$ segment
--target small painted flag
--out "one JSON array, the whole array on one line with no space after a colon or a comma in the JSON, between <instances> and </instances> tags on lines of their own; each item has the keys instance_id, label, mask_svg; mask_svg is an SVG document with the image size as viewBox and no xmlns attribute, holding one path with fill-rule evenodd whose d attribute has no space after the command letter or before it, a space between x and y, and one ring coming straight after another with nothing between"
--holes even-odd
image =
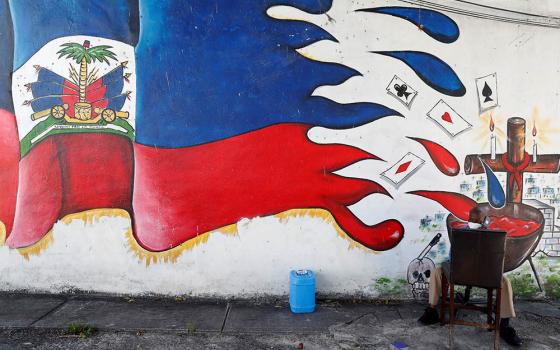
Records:
<instances>
[{"instance_id":1,"label":"small painted flag","mask_svg":"<svg viewBox=\"0 0 560 350\"><path fill-rule=\"evenodd\" d=\"M384 178L388 180L397 188L403 183L419 169L425 162L424 160L412 153L410 151L389 168L382 173L381 174Z\"/></svg>"},{"instance_id":2,"label":"small painted flag","mask_svg":"<svg viewBox=\"0 0 560 350\"><path fill-rule=\"evenodd\" d=\"M394 97L402 103L409 109L414 99L417 95L418 91L414 89L397 76L395 75L388 85L386 89L387 93Z\"/></svg>"},{"instance_id":3,"label":"small painted flag","mask_svg":"<svg viewBox=\"0 0 560 350\"><path fill-rule=\"evenodd\" d=\"M480 113L498 106L497 78L497 73L493 73L486 76L476 79L476 83L478 95Z\"/></svg>"},{"instance_id":4,"label":"small painted flag","mask_svg":"<svg viewBox=\"0 0 560 350\"><path fill-rule=\"evenodd\" d=\"M428 117L436 122L447 133L452 137L454 137L468 129L473 126L462 117L445 102L441 99L427 114Z\"/></svg>"}]
</instances>

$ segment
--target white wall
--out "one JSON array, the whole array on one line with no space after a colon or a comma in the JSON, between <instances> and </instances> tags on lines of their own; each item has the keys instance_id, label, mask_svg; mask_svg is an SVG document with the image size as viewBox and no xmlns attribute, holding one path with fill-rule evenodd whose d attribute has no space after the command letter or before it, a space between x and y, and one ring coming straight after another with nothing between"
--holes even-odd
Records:
<instances>
[{"instance_id":1,"label":"white wall","mask_svg":"<svg viewBox=\"0 0 560 350\"><path fill-rule=\"evenodd\" d=\"M455 177L448 177L438 172L421 145L404 137L417 136L435 141L451 150L461 164L466 154L488 152L488 120L479 116L475 78L497 72L500 104L492 113L497 126L505 132L506 118L521 115L531 127L534 117L543 128L539 135L540 153L560 153L560 60L560 29L505 23L448 13L459 25L461 35L455 43L445 44L435 41L413 26L398 25L402 20L395 17L351 11L355 9L390 4L402 6L400 1L352 1L336 0L329 14L336 22L329 22L326 16L314 16L284 8L271 9L268 14L278 17L293 15L320 25L334 35L341 43L319 42L300 51L320 60L339 62L356 69L364 75L352 78L339 86L318 88L314 93L342 102L369 101L381 103L402 113L406 118L384 118L364 126L342 131L313 128L309 138L320 143L339 142L354 145L380 156L388 162L362 161L339 172L343 175L372 179L387 187L395 199L373 194L350 208L367 225L391 218L399 219L405 227L405 239L395 248L383 253L356 247L338 234L333 226L319 217L295 217L284 220L273 217L243 219L237 224L237 234L210 233L208 241L183 252L175 262L161 262L147 266L130 248L126 238L131 220L120 217L103 217L90 224L75 220L68 224L60 222L53 229L53 243L38 256L30 256L28 261L16 250L0 246L0 290L27 290L57 292L76 289L115 293L146 294L186 294L196 296L242 297L286 294L288 290L288 272L295 268L310 268L316 270L318 292L331 295L377 296L379 292L375 282L379 277L405 278L408 264L435 234L418 230L420 218L443 209L437 203L405 194L412 190L442 190L458 192L461 181L469 177L462 173ZM368 53L375 50L415 50L429 52L450 63L468 90L464 97L443 96L427 86L402 62ZM473 125L473 129L452 139L425 117L426 113L439 99L443 99ZM397 190L378 175L408 151L422 156L428 162L410 179ZM385 92L385 88L395 73L420 92L410 110ZM500 1L500 6L522 9L538 4L537 13L560 14L560 5L555 2L527 1ZM498 151L504 151L506 139L500 138Z\"/></svg>"}]
</instances>

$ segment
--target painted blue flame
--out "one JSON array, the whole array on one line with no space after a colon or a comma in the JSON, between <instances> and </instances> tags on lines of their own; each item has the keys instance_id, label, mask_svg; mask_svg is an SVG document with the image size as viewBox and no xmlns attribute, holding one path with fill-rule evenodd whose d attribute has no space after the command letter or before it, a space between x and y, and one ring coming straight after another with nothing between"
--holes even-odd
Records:
<instances>
[{"instance_id":1,"label":"painted blue flame","mask_svg":"<svg viewBox=\"0 0 560 350\"><path fill-rule=\"evenodd\" d=\"M357 11L385 14L401 18L410 22L419 27L422 26L422 30L428 35L436 40L445 43L451 43L457 40L459 36L459 29L456 23L451 18L439 12L427 9L404 7L380 7L376 8L371 8L361 9Z\"/></svg>"},{"instance_id":2,"label":"painted blue flame","mask_svg":"<svg viewBox=\"0 0 560 350\"><path fill-rule=\"evenodd\" d=\"M484 167L487 178L487 193L488 201L491 206L495 208L500 208L504 206L506 202L506 198L505 195L504 190L498 179L495 174L489 166L482 160L481 161Z\"/></svg>"},{"instance_id":3,"label":"painted blue flame","mask_svg":"<svg viewBox=\"0 0 560 350\"><path fill-rule=\"evenodd\" d=\"M428 53L415 51L386 51L384 52L372 52L379 54L389 56L400 60L409 66L427 85L440 92L452 96L465 96L466 90L460 79L449 65L437 57Z\"/></svg>"}]
</instances>

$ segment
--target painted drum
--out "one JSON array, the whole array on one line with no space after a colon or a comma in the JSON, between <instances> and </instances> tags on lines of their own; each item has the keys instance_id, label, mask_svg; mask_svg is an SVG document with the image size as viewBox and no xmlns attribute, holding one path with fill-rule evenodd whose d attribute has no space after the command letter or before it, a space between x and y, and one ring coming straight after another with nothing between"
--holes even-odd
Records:
<instances>
[{"instance_id":1,"label":"painted drum","mask_svg":"<svg viewBox=\"0 0 560 350\"><path fill-rule=\"evenodd\" d=\"M290 297L289 295L290 308L293 313L310 313L315 311L315 273L310 270L292 270L290 273Z\"/></svg>"}]
</instances>

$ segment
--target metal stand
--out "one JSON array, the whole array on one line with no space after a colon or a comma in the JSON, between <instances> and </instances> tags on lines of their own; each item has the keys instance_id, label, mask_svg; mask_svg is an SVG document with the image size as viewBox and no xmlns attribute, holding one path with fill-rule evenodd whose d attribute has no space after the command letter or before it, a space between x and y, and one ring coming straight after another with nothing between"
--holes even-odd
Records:
<instances>
[{"instance_id":1,"label":"metal stand","mask_svg":"<svg viewBox=\"0 0 560 350\"><path fill-rule=\"evenodd\" d=\"M537 282L539 288L542 293L543 291L542 282L538 273L536 269L532 260L532 257L528 257L528 259L527 259L529 262L535 278Z\"/></svg>"}]
</instances>

